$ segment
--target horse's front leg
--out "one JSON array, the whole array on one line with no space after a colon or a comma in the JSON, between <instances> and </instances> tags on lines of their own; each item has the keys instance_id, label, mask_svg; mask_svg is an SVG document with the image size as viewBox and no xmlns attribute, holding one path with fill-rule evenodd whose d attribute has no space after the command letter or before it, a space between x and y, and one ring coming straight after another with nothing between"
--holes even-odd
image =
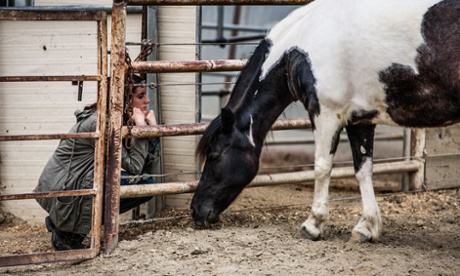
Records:
<instances>
[{"instance_id":1,"label":"horse's front leg","mask_svg":"<svg viewBox=\"0 0 460 276\"><path fill-rule=\"evenodd\" d=\"M317 240L322 237L324 225L329 216L328 203L328 194L333 158L336 151L339 140L340 133L342 129L339 122L331 119L318 117L318 120L315 121L317 126L314 132L315 140L315 182L313 202L311 212L307 220L301 225L301 233L307 238L313 240Z\"/></svg>"},{"instance_id":2,"label":"horse's front leg","mask_svg":"<svg viewBox=\"0 0 460 276\"><path fill-rule=\"evenodd\" d=\"M353 155L355 174L357 181L358 179L361 194L363 211L362 216L358 223L354 228L350 240L358 242L378 241L382 226L382 221L377 202L375 197L372 180L373 158L373 149L375 125L351 125L346 127Z\"/></svg>"}]
</instances>

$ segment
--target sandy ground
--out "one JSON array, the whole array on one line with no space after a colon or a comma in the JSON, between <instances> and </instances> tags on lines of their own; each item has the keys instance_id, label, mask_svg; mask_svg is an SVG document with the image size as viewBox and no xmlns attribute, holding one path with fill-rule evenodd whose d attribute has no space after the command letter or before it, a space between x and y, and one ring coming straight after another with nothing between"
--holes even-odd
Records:
<instances>
[{"instance_id":1,"label":"sandy ground","mask_svg":"<svg viewBox=\"0 0 460 276\"><path fill-rule=\"evenodd\" d=\"M454 190L390 195L381 194L378 198L384 224L381 240L375 243L356 244L348 241L353 227L360 217L361 201L355 198L358 194L352 190L336 190L331 192L330 217L323 240L312 242L301 237L298 232L299 225L308 217L312 195L311 186L286 185L274 187L248 188L222 216L222 222L211 229L195 229L187 210L170 210L161 212L158 216L168 219L154 223L120 225L120 246L110 255L101 254L94 259L81 262L63 262L0 268L0 275L301 275L458 275L460 271L460 191ZM31 225L3 215L3 223L0 222L0 255L52 251L48 234L43 224Z\"/></svg>"}]
</instances>

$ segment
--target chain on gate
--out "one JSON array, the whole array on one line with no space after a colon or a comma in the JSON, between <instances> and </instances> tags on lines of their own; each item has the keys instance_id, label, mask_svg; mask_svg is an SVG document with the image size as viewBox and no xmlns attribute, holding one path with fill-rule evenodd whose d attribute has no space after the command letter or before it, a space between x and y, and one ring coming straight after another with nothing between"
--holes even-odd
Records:
<instances>
[{"instance_id":1,"label":"chain on gate","mask_svg":"<svg viewBox=\"0 0 460 276\"><path fill-rule=\"evenodd\" d=\"M132 62L127 48L125 50L125 61L128 67L127 72L125 79L124 97L125 101L124 106L124 112L127 118L126 125L128 130L128 134L125 140L125 148L130 149L134 142L134 138L132 134L132 129L134 125L134 122L132 118L133 110L131 106L132 100L132 94L131 92L135 86L133 78L134 70L132 66ZM153 46L157 45L150 40L143 40L140 52L134 61L141 61L146 59L148 55L150 55L153 50Z\"/></svg>"}]
</instances>

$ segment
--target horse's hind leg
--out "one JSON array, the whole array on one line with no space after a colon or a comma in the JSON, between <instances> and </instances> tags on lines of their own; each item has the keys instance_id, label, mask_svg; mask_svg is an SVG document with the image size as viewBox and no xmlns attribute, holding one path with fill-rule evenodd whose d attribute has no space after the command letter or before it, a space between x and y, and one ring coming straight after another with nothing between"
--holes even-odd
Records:
<instances>
[{"instance_id":1,"label":"horse's hind leg","mask_svg":"<svg viewBox=\"0 0 460 276\"><path fill-rule=\"evenodd\" d=\"M374 141L375 125L351 125L346 127L352 151L356 178L358 180L362 199L363 212L360 220L353 230L351 238L351 241L364 242L378 240L382 226L382 222L377 202L375 197L372 180L373 156L373 145Z\"/></svg>"},{"instance_id":2,"label":"horse's hind leg","mask_svg":"<svg viewBox=\"0 0 460 276\"><path fill-rule=\"evenodd\" d=\"M328 192L333 159L339 141L339 137L342 127L335 116L329 116L321 115L315 121L317 127L314 132L315 142L315 182L314 195L311 213L306 221L301 226L301 233L307 238L313 240L318 240L322 235L324 225L327 220L329 215L328 204Z\"/></svg>"}]
</instances>

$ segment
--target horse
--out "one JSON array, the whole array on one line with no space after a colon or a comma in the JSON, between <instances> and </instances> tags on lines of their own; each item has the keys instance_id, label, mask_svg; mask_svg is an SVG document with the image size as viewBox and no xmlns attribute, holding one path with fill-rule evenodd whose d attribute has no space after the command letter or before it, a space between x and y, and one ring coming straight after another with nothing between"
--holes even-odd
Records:
<instances>
[{"instance_id":1,"label":"horse","mask_svg":"<svg viewBox=\"0 0 460 276\"><path fill-rule=\"evenodd\" d=\"M289 104L295 101L303 103L311 122L315 141L314 192L311 213L299 229L304 237L314 241L323 238L323 230L329 216L328 205L328 192L333 159L339 140L339 134L345 129L350 143L355 173L362 199L362 215L352 232L350 239L359 242L373 242L379 239L382 229L382 220L373 189L372 176L374 132L377 124L417 128L447 126L460 121L460 0L317 0L295 10L273 27L255 49L236 81L230 99L219 115L211 122L197 145L196 154L204 168L191 202L191 215L197 227L206 227L219 221L219 217L258 173L261 150L266 136L274 122Z\"/></svg>"}]
</instances>

